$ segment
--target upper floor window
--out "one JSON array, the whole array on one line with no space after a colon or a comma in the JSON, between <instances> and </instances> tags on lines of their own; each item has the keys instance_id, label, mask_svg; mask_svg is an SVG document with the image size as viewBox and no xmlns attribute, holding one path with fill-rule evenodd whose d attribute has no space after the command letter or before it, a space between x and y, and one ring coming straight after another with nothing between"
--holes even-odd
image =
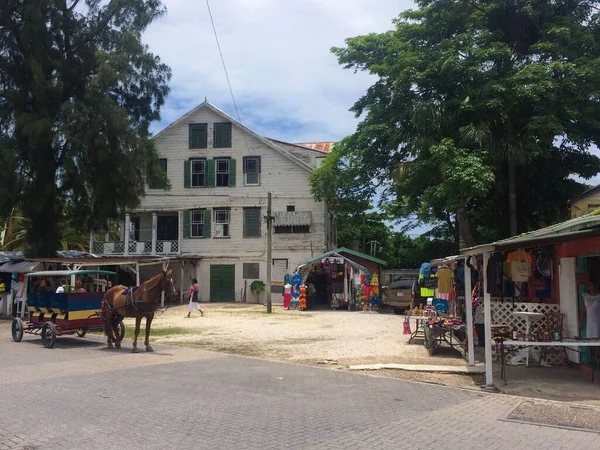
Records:
<instances>
[{"instance_id":1,"label":"upper floor window","mask_svg":"<svg viewBox=\"0 0 600 450\"><path fill-rule=\"evenodd\" d=\"M245 185L249 186L256 185L260 185L261 160L260 156L245 156L243 160L244 177Z\"/></svg>"},{"instance_id":2,"label":"upper floor window","mask_svg":"<svg viewBox=\"0 0 600 450\"><path fill-rule=\"evenodd\" d=\"M295 205L287 205L287 212L295 212Z\"/></svg>"},{"instance_id":3,"label":"upper floor window","mask_svg":"<svg viewBox=\"0 0 600 450\"><path fill-rule=\"evenodd\" d=\"M159 159L159 165L161 169L165 174L166 176L167 172L167 159ZM156 183L152 183L148 186L152 189L158 189L161 187Z\"/></svg>"},{"instance_id":4,"label":"upper floor window","mask_svg":"<svg viewBox=\"0 0 600 450\"><path fill-rule=\"evenodd\" d=\"M310 233L310 226L308 225L297 225L293 226L275 226L274 228L275 234L299 234Z\"/></svg>"},{"instance_id":5,"label":"upper floor window","mask_svg":"<svg viewBox=\"0 0 600 450\"><path fill-rule=\"evenodd\" d=\"M260 226L261 224L261 220L260 216L261 208L252 207L250 208L244 208L244 221L243 225L244 233L244 237L261 237L261 232Z\"/></svg>"},{"instance_id":6,"label":"upper floor window","mask_svg":"<svg viewBox=\"0 0 600 450\"><path fill-rule=\"evenodd\" d=\"M200 124L189 124L189 149L207 149L207 125L205 122Z\"/></svg>"},{"instance_id":7,"label":"upper floor window","mask_svg":"<svg viewBox=\"0 0 600 450\"><path fill-rule=\"evenodd\" d=\"M224 123L213 123L213 148L232 148L232 125L229 121Z\"/></svg>"},{"instance_id":8,"label":"upper floor window","mask_svg":"<svg viewBox=\"0 0 600 450\"><path fill-rule=\"evenodd\" d=\"M212 211L214 212L215 231L214 233L215 237L229 237L230 210L229 208L216 208Z\"/></svg>"},{"instance_id":9,"label":"upper floor window","mask_svg":"<svg viewBox=\"0 0 600 450\"><path fill-rule=\"evenodd\" d=\"M192 210L191 213L191 237L204 237L204 228L205 210Z\"/></svg>"},{"instance_id":10,"label":"upper floor window","mask_svg":"<svg viewBox=\"0 0 600 450\"><path fill-rule=\"evenodd\" d=\"M215 159L216 173L216 187L225 187L229 186L230 159L221 158L223 159Z\"/></svg>"},{"instance_id":11,"label":"upper floor window","mask_svg":"<svg viewBox=\"0 0 600 450\"><path fill-rule=\"evenodd\" d=\"M206 160L190 160L190 165L191 187L201 187L205 186L206 164Z\"/></svg>"}]
</instances>

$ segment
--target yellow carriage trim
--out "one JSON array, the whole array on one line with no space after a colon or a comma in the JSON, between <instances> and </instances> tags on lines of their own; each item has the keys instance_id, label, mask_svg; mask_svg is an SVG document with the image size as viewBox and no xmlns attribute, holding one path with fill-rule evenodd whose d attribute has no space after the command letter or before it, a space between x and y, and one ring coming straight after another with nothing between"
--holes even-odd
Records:
<instances>
[{"instance_id":1,"label":"yellow carriage trim","mask_svg":"<svg viewBox=\"0 0 600 450\"><path fill-rule=\"evenodd\" d=\"M90 317L90 316L94 316L97 317L96 314L100 311L95 309L94 310L72 311L71 310L68 314L68 320L77 320L86 319Z\"/></svg>"}]
</instances>

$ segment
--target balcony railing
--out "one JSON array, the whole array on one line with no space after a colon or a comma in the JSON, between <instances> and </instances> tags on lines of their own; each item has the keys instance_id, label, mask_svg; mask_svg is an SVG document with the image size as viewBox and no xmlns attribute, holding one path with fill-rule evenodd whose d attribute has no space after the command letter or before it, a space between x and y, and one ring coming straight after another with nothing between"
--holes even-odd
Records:
<instances>
[{"instance_id":1,"label":"balcony railing","mask_svg":"<svg viewBox=\"0 0 600 450\"><path fill-rule=\"evenodd\" d=\"M128 255L152 255L150 254L166 255L179 254L179 244L178 240L172 240L168 241L157 241L155 251L152 251L152 241L130 241L128 248ZM125 255L125 243L121 241L116 241L112 242L94 242L93 249L93 253L105 255Z\"/></svg>"}]
</instances>

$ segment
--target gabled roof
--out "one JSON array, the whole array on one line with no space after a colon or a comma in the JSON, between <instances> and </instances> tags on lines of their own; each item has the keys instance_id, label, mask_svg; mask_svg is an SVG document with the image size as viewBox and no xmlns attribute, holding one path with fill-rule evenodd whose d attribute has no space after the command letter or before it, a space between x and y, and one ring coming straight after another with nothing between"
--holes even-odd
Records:
<instances>
[{"instance_id":1,"label":"gabled roof","mask_svg":"<svg viewBox=\"0 0 600 450\"><path fill-rule=\"evenodd\" d=\"M370 255L366 254L343 247L332 251L339 253L345 253L365 259L376 263L380 265L387 266L387 262L383 260L377 258Z\"/></svg>"},{"instance_id":2,"label":"gabled roof","mask_svg":"<svg viewBox=\"0 0 600 450\"><path fill-rule=\"evenodd\" d=\"M347 262L354 268L367 274L371 274L371 271L367 268L345 256L340 254L335 250L333 250L307 259L299 262L296 272L301 268L306 265L325 258L332 257L336 257L343 258Z\"/></svg>"},{"instance_id":3,"label":"gabled roof","mask_svg":"<svg viewBox=\"0 0 600 450\"><path fill-rule=\"evenodd\" d=\"M600 185L596 185L596 186L584 191L570 199L569 202L572 203L586 197L599 191L600 191Z\"/></svg>"},{"instance_id":4,"label":"gabled roof","mask_svg":"<svg viewBox=\"0 0 600 450\"><path fill-rule=\"evenodd\" d=\"M311 165L303 161L282 148L274 142L258 134L212 104L206 100L191 110L156 134L152 139L156 139L166 131L178 125L203 108L207 108L214 112L244 131L260 141L264 144L300 166L311 173L314 169Z\"/></svg>"}]
</instances>

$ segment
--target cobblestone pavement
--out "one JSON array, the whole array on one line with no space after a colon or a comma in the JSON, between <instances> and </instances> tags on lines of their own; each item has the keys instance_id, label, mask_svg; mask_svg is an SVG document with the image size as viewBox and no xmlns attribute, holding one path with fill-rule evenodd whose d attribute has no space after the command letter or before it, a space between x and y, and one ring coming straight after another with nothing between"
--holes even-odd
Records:
<instances>
[{"instance_id":1,"label":"cobblestone pavement","mask_svg":"<svg viewBox=\"0 0 600 450\"><path fill-rule=\"evenodd\" d=\"M298 365L213 353L192 349L156 345L154 353L130 354L131 342L126 342L122 351L107 351L98 338L61 337L53 350L43 348L38 337L25 336L20 344L11 341L6 323L0 322L0 449L389 449L600 449L600 434L499 421L521 401L517 398Z\"/></svg>"}]
</instances>

